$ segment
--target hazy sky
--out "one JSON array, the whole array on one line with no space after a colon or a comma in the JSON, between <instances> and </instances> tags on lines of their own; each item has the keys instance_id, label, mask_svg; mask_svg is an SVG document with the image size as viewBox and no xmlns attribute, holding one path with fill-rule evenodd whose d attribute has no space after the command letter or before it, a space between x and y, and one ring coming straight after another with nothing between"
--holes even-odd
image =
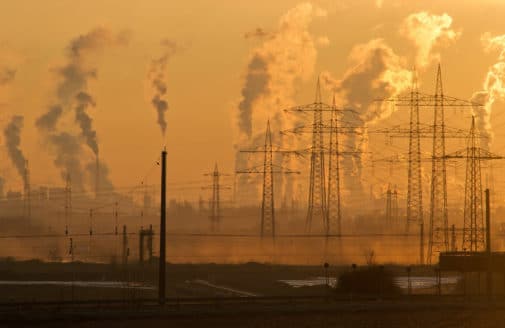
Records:
<instances>
[{"instance_id":1,"label":"hazy sky","mask_svg":"<svg viewBox=\"0 0 505 328\"><path fill-rule=\"evenodd\" d=\"M396 74L413 67L420 50L401 30L408 15L424 12L430 15L453 18L447 29L455 33L435 40L425 67L419 67L420 84L433 92L436 65L439 57L443 66L445 92L469 100L474 92L481 90L489 67L498 61L499 50L486 51L481 37L487 32L492 37L505 34L505 5L500 1L316 1L304 3L297 1L223 1L107 0L69 1L61 0L31 1L26 0L4 1L0 2L0 73L3 67L15 69L16 73L13 79L0 85L0 125L4 128L15 114L25 116L20 147L31 166L32 185L61 185L60 169L53 165L54 156L41 133L35 126L35 121L56 102L56 89L60 80L56 71L68 62L68 48L71 41L97 28L107 30L112 36L127 35L129 42L122 44L105 46L87 57L86 64L96 70L96 78L90 78L86 90L94 99L96 106L87 109L96 129L101 159L110 168L110 178L115 186L130 186L138 183L152 166L165 142L168 150L168 175L170 181L203 180L202 173L211 170L216 160L223 171L233 172L235 167L235 144L239 142L238 109L251 60L255 53L277 57L289 63L283 66L279 59L269 70L273 92L284 95L276 99L277 109L273 108L271 100L261 100L267 113L255 118L274 117L286 105L312 102L317 74L323 71L337 81L342 80L353 66L360 67L355 46L379 39L394 52ZM152 60L161 56L164 48L159 43L166 38L177 44L177 50L168 60L164 73L167 89L165 98L168 103L166 139L162 138L156 120L156 112L151 103L151 90L146 77ZM0 169L8 188L21 189L21 181L3 145ZM60 122L60 131L68 131L78 136L80 131L71 113L65 120ZM497 126L505 121L504 116L497 116L505 108L499 102L494 104L491 122ZM79 158L83 166L93 160L93 154L83 145ZM499 139L504 134L497 131L493 150L504 151ZM245 34L259 28L265 36L245 38ZM310 4L310 14L303 14L292 9ZM253 134L262 132L265 125L253 122ZM427 35L420 35L412 39L424 39ZM324 97L329 101L330 94L326 90Z\"/></svg>"}]
</instances>

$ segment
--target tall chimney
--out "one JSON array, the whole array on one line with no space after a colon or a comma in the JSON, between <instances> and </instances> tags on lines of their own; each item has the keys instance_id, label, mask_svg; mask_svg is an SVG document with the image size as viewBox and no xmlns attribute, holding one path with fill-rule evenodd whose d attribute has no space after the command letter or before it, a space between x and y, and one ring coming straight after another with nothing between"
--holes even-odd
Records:
<instances>
[{"instance_id":1,"label":"tall chimney","mask_svg":"<svg viewBox=\"0 0 505 328\"><path fill-rule=\"evenodd\" d=\"M95 199L98 199L99 195L99 186L100 182L99 167L99 158L97 153L96 157L96 161L95 180Z\"/></svg>"},{"instance_id":2,"label":"tall chimney","mask_svg":"<svg viewBox=\"0 0 505 328\"><path fill-rule=\"evenodd\" d=\"M160 220L160 237L159 264L159 282L158 286L159 296L159 304L164 305L166 300L165 291L165 283L166 277L165 273L166 259L166 239L165 241L166 235L166 159L167 153L165 148L161 154L161 179Z\"/></svg>"},{"instance_id":3,"label":"tall chimney","mask_svg":"<svg viewBox=\"0 0 505 328\"><path fill-rule=\"evenodd\" d=\"M31 205L30 176L28 162L28 160L25 160L24 177L24 203L26 219L31 217Z\"/></svg>"},{"instance_id":4,"label":"tall chimney","mask_svg":"<svg viewBox=\"0 0 505 328\"><path fill-rule=\"evenodd\" d=\"M492 267L491 269L492 264L491 241L491 234L490 229L491 231L490 218L490 190L486 188L485 193L485 198L486 220L486 244L487 266L486 278L487 296L489 299L491 298L493 286L492 285Z\"/></svg>"}]
</instances>

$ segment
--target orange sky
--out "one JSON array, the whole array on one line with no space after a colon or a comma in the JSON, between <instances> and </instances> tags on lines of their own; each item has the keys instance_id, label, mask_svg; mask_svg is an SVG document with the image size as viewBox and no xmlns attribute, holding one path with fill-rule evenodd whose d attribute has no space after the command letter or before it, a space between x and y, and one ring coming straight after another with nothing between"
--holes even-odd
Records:
<instances>
[{"instance_id":1,"label":"orange sky","mask_svg":"<svg viewBox=\"0 0 505 328\"><path fill-rule=\"evenodd\" d=\"M130 186L138 183L155 161L163 143L146 87L146 73L151 60L161 54L160 39L169 38L184 48L170 59L166 73L168 90L167 99L170 108L167 115L168 126L166 138L169 181L203 180L202 174L211 169L216 160L224 172L233 172L237 131L236 117L248 61L254 49L262 46L264 39L246 40L244 34L257 28L272 32L276 30L280 18L297 5L300 1L193 1L135 0L45 1L3 1L0 7L0 64L16 68L15 80L6 85L0 85L1 127L5 126L13 114L25 115L21 147L31 164L32 184L58 185L63 183L34 123L53 101L57 81L52 70L65 62L65 49L71 40L98 27L104 27L114 33L127 29L131 34L129 45L122 47L110 47L91 59L98 72L97 79L90 82L88 90L96 100L98 107L89 111L96 127L102 160L110 167L110 179L117 186ZM432 51L440 55L445 76L444 85L448 94L467 99L476 91L480 90L489 66L497 61L498 51L485 52L480 37L488 31L492 36L505 34L505 4L499 1L383 1L364 1L313 1L313 5L326 12L326 17L315 17L308 26L308 33L315 38L326 37L330 43L317 45L314 66L308 68L309 76L294 82L294 102L307 103L313 101L314 83L318 72L328 71L339 80L349 67L348 57L354 46L380 37L400 56L406 69L413 66L417 48L398 31L407 15L423 11L436 15L447 14L452 17L452 27L459 35L455 41L438 44ZM21 182L3 147L0 172L6 180L7 188L20 189ZM420 82L432 91L436 61L432 61L420 73ZM495 103L493 124L499 126L505 122L505 117L495 113L505 108ZM500 139L502 133L497 128L494 152L505 152L505 144ZM193 190L176 196L195 197L200 193ZM93 159L89 153L84 153L83 163ZM77 129L69 120L68 129L77 133ZM254 125L254 131L260 133L265 127Z\"/></svg>"}]
</instances>

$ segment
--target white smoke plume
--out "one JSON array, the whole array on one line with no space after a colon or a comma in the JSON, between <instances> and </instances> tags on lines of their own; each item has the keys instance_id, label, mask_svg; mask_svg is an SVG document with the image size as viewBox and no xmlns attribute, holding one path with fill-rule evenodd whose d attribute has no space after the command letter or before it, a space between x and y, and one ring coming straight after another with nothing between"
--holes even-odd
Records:
<instances>
[{"instance_id":1,"label":"white smoke plume","mask_svg":"<svg viewBox=\"0 0 505 328\"><path fill-rule=\"evenodd\" d=\"M93 127L91 117L86 110L95 105L93 98L89 93L88 88L89 80L97 77L97 70L94 60L96 55L102 53L106 48L114 46L125 46L129 40L129 33L125 32L115 34L105 28L96 28L85 34L79 36L71 41L66 50L66 59L65 64L53 70L59 79L56 89L54 104L48 107L48 111L37 119L36 126L55 157L54 164L61 169L61 175L64 179L69 172L75 189L83 191L83 171L81 165L83 155L80 138L72 134L68 126L58 124L64 114L74 109L74 119L81 131L81 136L86 144L96 156L99 149L95 131Z\"/></svg>"},{"instance_id":2,"label":"white smoke plume","mask_svg":"<svg viewBox=\"0 0 505 328\"><path fill-rule=\"evenodd\" d=\"M472 97L472 101L483 105L482 107L474 106L474 113L477 118L477 126L481 135L487 138L481 138L481 147L488 149L492 143L493 133L490 119L491 117L493 106L496 101L505 99L505 35L501 35L492 37L491 34L483 34L482 41L487 52L495 50L499 52L497 62L490 66L485 77L482 90L474 93Z\"/></svg>"},{"instance_id":3,"label":"white smoke plume","mask_svg":"<svg viewBox=\"0 0 505 328\"><path fill-rule=\"evenodd\" d=\"M14 115L8 125L5 127L4 132L5 142L8 153L11 160L23 181L25 184L26 182L25 167L26 159L20 147L21 141L21 134L24 123L24 117L19 115Z\"/></svg>"},{"instance_id":4,"label":"white smoke plume","mask_svg":"<svg viewBox=\"0 0 505 328\"><path fill-rule=\"evenodd\" d=\"M441 15L436 15L423 11L408 16L404 21L400 30L402 34L413 42L416 46L417 50L415 63L417 68L422 69L426 67L434 61L440 61L440 54L433 52L433 48L440 45L447 45L454 41L459 37L461 33L451 28L452 22L452 17L445 13Z\"/></svg>"},{"instance_id":5,"label":"white smoke plume","mask_svg":"<svg viewBox=\"0 0 505 328\"><path fill-rule=\"evenodd\" d=\"M157 113L157 122L163 136L166 134L167 124L165 115L169 108L167 99L166 101L167 85L166 76L167 66L170 59L180 48L174 41L167 39L163 39L160 44L162 48L162 52L161 56L151 61L150 67L147 76L152 92L152 97L151 102Z\"/></svg>"},{"instance_id":6,"label":"white smoke plume","mask_svg":"<svg viewBox=\"0 0 505 328\"><path fill-rule=\"evenodd\" d=\"M375 39L366 43L355 46L349 56L349 67L340 79L334 79L328 71L321 74L322 81L327 87L334 91L339 104L354 109L358 115L347 113L343 119L360 128L364 135L348 134L343 142L347 149L366 152L368 148L368 137L365 130L367 125L387 117L391 114L389 106L381 106L374 100L390 98L409 89L411 82L411 72L405 69L405 60L399 56L381 39ZM365 159L364 155L344 158L343 165L346 172L344 176L344 185L359 197L366 197L361 181L362 177L361 169Z\"/></svg>"},{"instance_id":7,"label":"white smoke plume","mask_svg":"<svg viewBox=\"0 0 505 328\"><path fill-rule=\"evenodd\" d=\"M280 19L276 28L268 32L260 28L245 34L246 38L255 38L262 42L251 51L241 92L241 98L238 104L236 140L236 148L248 147L253 139L263 138L267 120L270 119L272 132L275 133L290 126L289 119L281 110L295 104L293 100L299 81L307 81L313 77L314 69L317 56L317 46L328 44L327 37L318 38L309 33L309 27L314 18L326 16L326 12L310 3L306 2L298 5L286 12ZM248 163L237 150L235 167L242 170ZM237 184L239 190L245 187L246 178L242 177ZM283 142L295 142L283 140Z\"/></svg>"}]
</instances>

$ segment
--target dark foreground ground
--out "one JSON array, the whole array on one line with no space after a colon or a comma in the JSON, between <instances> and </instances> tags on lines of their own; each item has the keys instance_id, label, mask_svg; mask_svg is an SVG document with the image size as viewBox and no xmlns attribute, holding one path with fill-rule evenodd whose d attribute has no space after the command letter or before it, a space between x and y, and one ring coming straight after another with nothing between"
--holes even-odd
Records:
<instances>
[{"instance_id":1,"label":"dark foreground ground","mask_svg":"<svg viewBox=\"0 0 505 328\"><path fill-rule=\"evenodd\" d=\"M66 313L51 314L31 312L3 317L0 327L105 327L109 328L120 327L280 327L439 327L505 327L505 309L502 304L487 305L483 303L425 302L362 301L351 303L338 303L316 302L267 305L259 304L188 307L174 311L161 311L157 308L114 311L70 311Z\"/></svg>"},{"instance_id":2,"label":"dark foreground ground","mask_svg":"<svg viewBox=\"0 0 505 328\"><path fill-rule=\"evenodd\" d=\"M0 327L147 327L358 327L505 327L505 301L502 293L489 303L481 296L443 295L397 295L391 298L375 294L364 298L346 293L338 295L323 286L292 288L278 280L308 279L325 275L324 268L316 266L286 266L251 263L238 265L194 264L167 265L167 296L172 299L163 309L152 302L143 302L142 299L154 299L157 295L156 289L75 287L42 285L34 286L24 286L0 285ZM46 263L34 261L21 262L9 261L0 261L0 280L7 281L128 281L152 286L156 286L156 265L133 263L127 266L112 264L82 263ZM415 275L433 275L433 268L417 267L412 269ZM329 268L328 276L336 276L342 272L351 270L349 266ZM404 275L406 267L388 266L387 269L398 275ZM111 299L119 300L122 304L110 303Z\"/></svg>"},{"instance_id":3,"label":"dark foreground ground","mask_svg":"<svg viewBox=\"0 0 505 328\"><path fill-rule=\"evenodd\" d=\"M49 263L37 261L28 261L0 260L0 302L39 301L59 301L99 299L132 299L157 297L156 285L158 280L156 260L151 264L130 263L126 266L117 264L95 263ZM257 296L304 296L324 293L326 289L322 286L293 288L279 280L311 279L317 277L324 277L326 273L322 266L271 265L267 264L246 263L244 264L168 264L166 269L167 297L217 297L244 296L240 292ZM120 282L130 286L144 285L148 288L104 288L52 285L17 285L1 284L1 281L71 281ZM329 267L327 273L329 277L336 277L342 272L351 270L350 266ZM433 269L426 267L415 267L412 271L412 275L434 275ZM398 275L405 275L405 267L389 265L387 269Z\"/></svg>"}]
</instances>

